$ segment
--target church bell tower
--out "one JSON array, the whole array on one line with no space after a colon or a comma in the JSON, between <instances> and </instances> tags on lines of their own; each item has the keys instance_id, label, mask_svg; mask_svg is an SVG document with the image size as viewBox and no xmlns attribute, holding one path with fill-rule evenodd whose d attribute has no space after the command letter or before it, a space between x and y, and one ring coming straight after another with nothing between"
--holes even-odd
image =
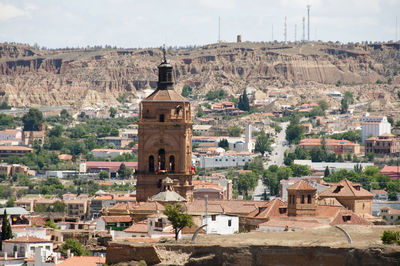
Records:
<instances>
[{"instance_id":1,"label":"church bell tower","mask_svg":"<svg viewBox=\"0 0 400 266\"><path fill-rule=\"evenodd\" d=\"M174 90L173 73L173 66L166 60L165 49L162 63L158 67L158 80L157 89L140 103L140 115L138 125L138 169L136 195L137 201L146 201L151 197L161 191L162 185L162 181L166 176L173 180L173 190L189 201L193 201L193 192L191 166L192 152L192 126L190 102Z\"/></svg>"}]
</instances>

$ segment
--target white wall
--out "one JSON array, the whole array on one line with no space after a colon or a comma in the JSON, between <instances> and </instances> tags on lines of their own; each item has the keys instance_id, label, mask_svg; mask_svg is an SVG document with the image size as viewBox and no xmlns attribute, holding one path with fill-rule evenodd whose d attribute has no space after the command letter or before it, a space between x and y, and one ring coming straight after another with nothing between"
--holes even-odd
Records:
<instances>
[{"instance_id":1,"label":"white wall","mask_svg":"<svg viewBox=\"0 0 400 266\"><path fill-rule=\"evenodd\" d=\"M211 215L203 216L203 225L206 224L208 225L205 228L207 234L232 234L239 231L239 218L236 216L227 215L223 214L218 214L216 215ZM213 222L213 217L215 217L215 219ZM231 221L230 226L229 225L229 221Z\"/></svg>"},{"instance_id":2,"label":"white wall","mask_svg":"<svg viewBox=\"0 0 400 266\"><path fill-rule=\"evenodd\" d=\"M203 156L197 159L198 163L199 161L200 168L224 168L240 166L244 166L246 162L250 162L252 161L252 157L251 156L231 155L222 155L220 156L213 156L207 157Z\"/></svg>"},{"instance_id":3,"label":"white wall","mask_svg":"<svg viewBox=\"0 0 400 266\"><path fill-rule=\"evenodd\" d=\"M13 230L13 234L15 235L15 239L17 237L28 236L32 236L43 239L47 239L46 233L46 229L44 228L36 228L32 227L32 228L27 227L26 229L20 230L17 229Z\"/></svg>"},{"instance_id":4,"label":"white wall","mask_svg":"<svg viewBox=\"0 0 400 266\"><path fill-rule=\"evenodd\" d=\"M106 225L105 221L101 218L99 218L98 220L97 218L96 225L96 230L106 230L105 225L106 227Z\"/></svg>"}]
</instances>

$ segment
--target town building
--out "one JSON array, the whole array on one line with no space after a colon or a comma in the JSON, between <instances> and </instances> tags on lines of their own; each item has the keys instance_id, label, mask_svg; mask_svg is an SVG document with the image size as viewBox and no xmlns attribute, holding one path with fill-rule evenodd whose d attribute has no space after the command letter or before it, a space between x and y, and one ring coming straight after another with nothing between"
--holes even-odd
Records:
<instances>
[{"instance_id":1,"label":"town building","mask_svg":"<svg viewBox=\"0 0 400 266\"><path fill-rule=\"evenodd\" d=\"M288 216L299 216L297 215L315 216L316 210L316 189L304 181L302 180L287 188L288 196Z\"/></svg>"},{"instance_id":2,"label":"town building","mask_svg":"<svg viewBox=\"0 0 400 266\"><path fill-rule=\"evenodd\" d=\"M98 138L98 142L99 144L103 144L105 143L114 145L117 148L123 148L128 146L131 141L132 143L132 139L119 137L120 136L108 136L106 137Z\"/></svg>"},{"instance_id":3,"label":"town building","mask_svg":"<svg viewBox=\"0 0 400 266\"><path fill-rule=\"evenodd\" d=\"M344 179L337 183L331 183L329 188L324 191L318 195L319 199L330 198L334 198L338 200L343 206L357 214L365 214L371 217L372 213L372 202L373 194L370 192L362 188L360 184L352 182L346 179Z\"/></svg>"},{"instance_id":4,"label":"town building","mask_svg":"<svg viewBox=\"0 0 400 266\"><path fill-rule=\"evenodd\" d=\"M247 163L251 162L254 158L250 155L252 154L244 153L238 153L234 154L230 153L225 154L213 156L202 156L198 158L195 159L195 164L202 169L207 168L205 169L214 168L229 168L234 167L243 166Z\"/></svg>"},{"instance_id":5,"label":"town building","mask_svg":"<svg viewBox=\"0 0 400 266\"><path fill-rule=\"evenodd\" d=\"M400 139L395 136L395 135L389 133L385 133L376 137L370 137L366 139L365 140L365 155L368 155L369 153L373 153L377 155L377 156L392 155L399 155L400 153Z\"/></svg>"},{"instance_id":6,"label":"town building","mask_svg":"<svg viewBox=\"0 0 400 266\"><path fill-rule=\"evenodd\" d=\"M159 72L159 77L156 90L140 103L140 115L138 125L138 136L139 140L137 186L137 201L146 201L154 195L160 192L162 179L167 175L174 181L174 190L183 197L189 201L193 200L192 169L191 161L192 157L192 127L190 102L174 90L173 85L173 66L166 60L165 55L162 63L158 66Z\"/></svg>"},{"instance_id":7,"label":"town building","mask_svg":"<svg viewBox=\"0 0 400 266\"><path fill-rule=\"evenodd\" d=\"M35 173L35 171L29 169L27 166L18 164L11 164L1 163L0 166L0 173L3 173L7 175L8 176L12 176L19 173L26 175L34 175Z\"/></svg>"},{"instance_id":8,"label":"town building","mask_svg":"<svg viewBox=\"0 0 400 266\"><path fill-rule=\"evenodd\" d=\"M400 210L387 207L382 207L379 214L382 219L388 224L394 225L395 223L396 225L400 224Z\"/></svg>"},{"instance_id":9,"label":"town building","mask_svg":"<svg viewBox=\"0 0 400 266\"><path fill-rule=\"evenodd\" d=\"M388 176L392 179L400 179L400 166L392 166L386 165L381 169L380 173L384 175Z\"/></svg>"},{"instance_id":10,"label":"town building","mask_svg":"<svg viewBox=\"0 0 400 266\"><path fill-rule=\"evenodd\" d=\"M39 145L43 145L45 143L46 133L46 126L43 122L40 127L38 131L23 131L22 136L22 141L23 145L28 146L32 146L35 142L39 144Z\"/></svg>"},{"instance_id":11,"label":"town building","mask_svg":"<svg viewBox=\"0 0 400 266\"><path fill-rule=\"evenodd\" d=\"M101 216L97 221L96 226L96 230L114 230L121 231L126 229L131 226L133 221L131 216L127 215L123 215L125 216Z\"/></svg>"},{"instance_id":12,"label":"town building","mask_svg":"<svg viewBox=\"0 0 400 266\"><path fill-rule=\"evenodd\" d=\"M388 200L388 193L384 190L373 190L372 188L371 192L373 195L373 199L376 200L381 200L385 201Z\"/></svg>"},{"instance_id":13,"label":"town building","mask_svg":"<svg viewBox=\"0 0 400 266\"><path fill-rule=\"evenodd\" d=\"M108 158L113 159L116 157L126 153L129 154L133 153L132 152L132 150L116 149L106 149L101 148L97 149L94 149L90 151L92 152L94 157L103 159Z\"/></svg>"},{"instance_id":14,"label":"town building","mask_svg":"<svg viewBox=\"0 0 400 266\"><path fill-rule=\"evenodd\" d=\"M234 215L220 214L210 214L208 215L204 215L203 218L203 224L208 224L205 228L206 234L222 234L220 235L229 234L233 234L239 232L239 217Z\"/></svg>"},{"instance_id":15,"label":"town building","mask_svg":"<svg viewBox=\"0 0 400 266\"><path fill-rule=\"evenodd\" d=\"M212 125L193 125L193 134L197 136L207 136L209 133L210 128L212 128Z\"/></svg>"},{"instance_id":16,"label":"town building","mask_svg":"<svg viewBox=\"0 0 400 266\"><path fill-rule=\"evenodd\" d=\"M111 177L116 177L121 164L124 163L126 167L130 169L134 172L135 172L138 166L138 162L126 162L106 161L86 161L88 162L84 162L86 168L90 170L90 172L98 173L101 171L105 171L109 172Z\"/></svg>"},{"instance_id":17,"label":"town building","mask_svg":"<svg viewBox=\"0 0 400 266\"><path fill-rule=\"evenodd\" d=\"M0 133L0 145L6 145L10 146L17 145L22 145L22 134L21 130L7 129L5 130L1 130Z\"/></svg>"},{"instance_id":18,"label":"town building","mask_svg":"<svg viewBox=\"0 0 400 266\"><path fill-rule=\"evenodd\" d=\"M361 143L364 143L365 140L370 137L376 137L386 133L390 134L391 132L391 124L387 121L387 117L385 116L373 116L368 114L370 113L364 113L362 116L361 120L362 126L361 139Z\"/></svg>"},{"instance_id":19,"label":"town building","mask_svg":"<svg viewBox=\"0 0 400 266\"><path fill-rule=\"evenodd\" d=\"M87 215L88 205L88 199L73 199L71 200L65 200L64 203L66 206L66 212L67 216L75 217L79 217L82 220L84 220Z\"/></svg>"},{"instance_id":20,"label":"town building","mask_svg":"<svg viewBox=\"0 0 400 266\"><path fill-rule=\"evenodd\" d=\"M19 237L2 241L3 245L3 252L7 253L8 256L15 256L15 252L17 257L23 257L27 258L35 255L35 249L41 249L49 251L53 251L53 243L51 240L43 239L32 236L22 236L24 237Z\"/></svg>"},{"instance_id":21,"label":"town building","mask_svg":"<svg viewBox=\"0 0 400 266\"><path fill-rule=\"evenodd\" d=\"M304 165L308 167L312 172L322 172L322 174L327 167L328 167L331 173L339 170L344 169L348 171L353 170L357 167L361 167L361 169L364 169L369 166L374 166L374 164L372 163L361 163L341 162L313 162L310 160L294 160L294 164Z\"/></svg>"},{"instance_id":22,"label":"town building","mask_svg":"<svg viewBox=\"0 0 400 266\"><path fill-rule=\"evenodd\" d=\"M10 156L17 156L21 157L25 155L27 153L29 153L33 151L33 149L27 147L21 146L0 146L0 158L7 158Z\"/></svg>"},{"instance_id":23,"label":"town building","mask_svg":"<svg viewBox=\"0 0 400 266\"><path fill-rule=\"evenodd\" d=\"M345 154L358 155L360 152L360 145L347 140L325 139L325 143L322 142L324 141L320 138L316 138L314 139L311 138L307 139L303 139L300 141L299 146L305 150L310 151L315 148L318 148L323 146L324 145L328 153L335 153L335 155L347 155Z\"/></svg>"}]
</instances>

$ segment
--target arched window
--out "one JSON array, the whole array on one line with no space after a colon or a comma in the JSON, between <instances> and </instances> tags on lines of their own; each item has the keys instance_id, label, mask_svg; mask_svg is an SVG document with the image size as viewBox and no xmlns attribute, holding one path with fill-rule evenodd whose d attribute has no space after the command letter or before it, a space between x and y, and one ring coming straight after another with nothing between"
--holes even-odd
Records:
<instances>
[{"instance_id":1,"label":"arched window","mask_svg":"<svg viewBox=\"0 0 400 266\"><path fill-rule=\"evenodd\" d=\"M160 114L159 117L159 122L164 122L164 114Z\"/></svg>"},{"instance_id":2,"label":"arched window","mask_svg":"<svg viewBox=\"0 0 400 266\"><path fill-rule=\"evenodd\" d=\"M303 194L302 197L301 204L304 204L305 202L305 196Z\"/></svg>"},{"instance_id":3,"label":"arched window","mask_svg":"<svg viewBox=\"0 0 400 266\"><path fill-rule=\"evenodd\" d=\"M307 199L308 204L311 204L311 195L309 195L308 194Z\"/></svg>"},{"instance_id":4,"label":"arched window","mask_svg":"<svg viewBox=\"0 0 400 266\"><path fill-rule=\"evenodd\" d=\"M166 170L165 167L165 151L164 149L160 149L158 153L158 162L159 170Z\"/></svg>"},{"instance_id":5,"label":"arched window","mask_svg":"<svg viewBox=\"0 0 400 266\"><path fill-rule=\"evenodd\" d=\"M175 170L175 160L173 155L172 154L169 158L169 169L171 173L172 171L172 174Z\"/></svg>"},{"instance_id":6,"label":"arched window","mask_svg":"<svg viewBox=\"0 0 400 266\"><path fill-rule=\"evenodd\" d=\"M150 173L154 172L154 156L152 155L150 156L149 157L149 171Z\"/></svg>"}]
</instances>

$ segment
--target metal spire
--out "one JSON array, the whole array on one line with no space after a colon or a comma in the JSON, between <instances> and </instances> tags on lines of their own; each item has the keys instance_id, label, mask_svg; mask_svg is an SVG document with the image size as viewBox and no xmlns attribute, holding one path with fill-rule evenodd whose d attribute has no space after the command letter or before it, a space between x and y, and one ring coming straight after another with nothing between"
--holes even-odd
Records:
<instances>
[{"instance_id":1,"label":"metal spire","mask_svg":"<svg viewBox=\"0 0 400 266\"><path fill-rule=\"evenodd\" d=\"M163 46L163 62L166 63L167 63L166 54L166 47L164 43Z\"/></svg>"}]
</instances>

